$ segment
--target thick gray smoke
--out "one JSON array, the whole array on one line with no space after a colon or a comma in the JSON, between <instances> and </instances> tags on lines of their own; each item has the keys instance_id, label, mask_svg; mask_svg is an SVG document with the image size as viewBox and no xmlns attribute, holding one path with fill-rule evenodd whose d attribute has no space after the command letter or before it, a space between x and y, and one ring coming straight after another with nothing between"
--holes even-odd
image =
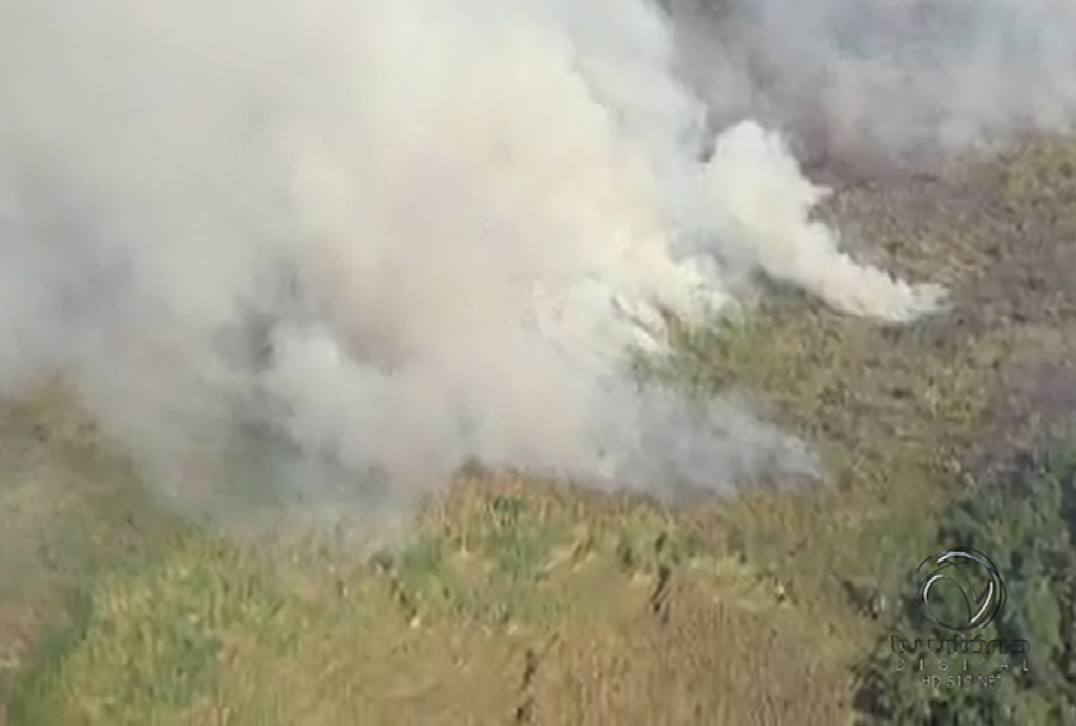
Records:
<instances>
[{"instance_id":1,"label":"thick gray smoke","mask_svg":"<svg viewBox=\"0 0 1076 726\"><path fill-rule=\"evenodd\" d=\"M826 0L817 3L792 0L665 0L675 21L680 72L713 109L718 123L750 116L793 130L811 146L811 155L870 156L885 162L905 161L918 166L942 152L976 147L994 149L1029 129L1068 133L1076 116L1076 4L1063 0Z\"/></svg>"},{"instance_id":2,"label":"thick gray smoke","mask_svg":"<svg viewBox=\"0 0 1076 726\"><path fill-rule=\"evenodd\" d=\"M109 433L125 441L177 503L202 511L219 506L208 493L247 439L270 441L287 487L315 499L382 494L405 497L444 481L466 458L658 491L676 481L719 490L762 471L805 473L815 466L809 451L730 400L697 407L664 390L640 390L621 372L626 345L660 345L659 305L689 316L727 305L737 280L756 269L813 292L845 312L902 321L937 308L940 289L903 283L844 256L832 231L809 218L822 192L803 178L780 138L750 120L723 131L704 165L706 109L675 77L673 36L662 12L638 1L467 0L266 1L0 0L0 389L16 397L39 376L62 370Z\"/></svg>"}]
</instances>

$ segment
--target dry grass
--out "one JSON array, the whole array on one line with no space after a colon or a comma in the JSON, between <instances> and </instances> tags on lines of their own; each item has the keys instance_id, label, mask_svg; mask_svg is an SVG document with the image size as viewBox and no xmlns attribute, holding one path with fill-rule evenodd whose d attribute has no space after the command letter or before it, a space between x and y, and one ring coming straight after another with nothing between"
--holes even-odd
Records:
<instances>
[{"instance_id":1,"label":"dry grass","mask_svg":"<svg viewBox=\"0 0 1076 726\"><path fill-rule=\"evenodd\" d=\"M705 544L671 514L646 503L613 503L589 508L555 485L492 480L461 482L446 508L429 512L424 538L390 563L296 548L289 563L194 530L176 539L161 558L99 577L85 592L83 633L61 656L28 672L13 703L20 719L61 724L227 723L231 724L450 723L514 724L539 723L711 723L718 712L734 715L745 700L765 707L744 723L767 723L799 713L805 699L821 704L817 723L828 722L847 686L843 664L855 639L835 637L838 627L817 627L810 610L797 608L774 573L758 570L729 545Z\"/></svg>"}]
</instances>

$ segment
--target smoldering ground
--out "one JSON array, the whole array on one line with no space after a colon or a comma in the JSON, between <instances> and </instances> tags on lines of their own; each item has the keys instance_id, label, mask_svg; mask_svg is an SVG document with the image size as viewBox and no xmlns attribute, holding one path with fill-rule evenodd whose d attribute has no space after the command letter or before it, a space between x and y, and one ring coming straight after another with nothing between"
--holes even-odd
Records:
<instances>
[{"instance_id":1,"label":"smoldering ground","mask_svg":"<svg viewBox=\"0 0 1076 726\"><path fill-rule=\"evenodd\" d=\"M804 444L755 418L741 401L690 402L668 390L639 388L623 369L626 346L661 346L659 307L691 317L729 306L756 270L807 289L842 311L901 323L938 308L940 288L905 283L844 256L836 234L810 217L822 192L802 176L780 137L749 119L763 86L732 51L719 67L698 63L673 16L643 2L389 0L248 3L0 0L0 386L14 398L45 373L63 372L109 435L126 445L159 491L190 512L224 512L211 492L252 438L274 454L261 484L318 502L401 502L440 484L466 459L662 493L676 481L721 491L761 473L809 475L816 463ZM838 52L825 6L809 22L763 23L749 42L819 72ZM926 112L927 96L911 96L942 140L942 121ZM968 117L988 123L990 109L972 108Z\"/></svg>"}]
</instances>

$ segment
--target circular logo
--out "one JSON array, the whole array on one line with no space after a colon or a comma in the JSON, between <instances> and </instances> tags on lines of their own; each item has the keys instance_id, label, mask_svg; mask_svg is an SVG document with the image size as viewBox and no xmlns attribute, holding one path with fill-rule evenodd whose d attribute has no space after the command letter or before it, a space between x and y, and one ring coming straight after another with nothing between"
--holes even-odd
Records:
<instances>
[{"instance_id":1,"label":"circular logo","mask_svg":"<svg viewBox=\"0 0 1076 726\"><path fill-rule=\"evenodd\" d=\"M983 627L992 621L1000 612L1006 601L1006 589L995 565L986 555L973 549L961 547L939 552L925 559L916 570L924 576L919 585L916 602L919 612L929 622L946 630L967 631Z\"/></svg>"}]
</instances>

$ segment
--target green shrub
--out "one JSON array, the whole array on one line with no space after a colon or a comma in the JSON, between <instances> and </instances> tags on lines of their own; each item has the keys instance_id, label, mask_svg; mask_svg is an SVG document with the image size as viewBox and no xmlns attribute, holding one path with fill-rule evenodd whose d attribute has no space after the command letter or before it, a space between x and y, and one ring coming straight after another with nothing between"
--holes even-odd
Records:
<instances>
[{"instance_id":1,"label":"green shrub","mask_svg":"<svg viewBox=\"0 0 1076 726\"><path fill-rule=\"evenodd\" d=\"M999 671L1001 656L989 655L987 665L974 663L982 656L951 655L950 673L939 673L936 654L923 647L924 671L919 672L919 655L905 655L906 668L900 673L891 638L893 632L907 639L950 639L956 634L929 624L914 604L921 575L909 577L891 632L886 634L870 657L856 667L859 680L857 704L862 724L899 724L903 726L1037 726L1076 724L1076 515L1076 457L1073 450L1058 448L1040 457L1023 455L1004 476L995 477L991 483L973 487L941 515L937 550L966 545L987 554L997 566L1008 591L1007 604L995 620L980 630L959 634L967 638L1025 640L1031 645L1028 654L1008 656L1009 668L993 687L981 687L977 675ZM971 687L948 687L948 676L963 672L963 658L967 658ZM924 684L922 676L942 675L940 688Z\"/></svg>"}]
</instances>

